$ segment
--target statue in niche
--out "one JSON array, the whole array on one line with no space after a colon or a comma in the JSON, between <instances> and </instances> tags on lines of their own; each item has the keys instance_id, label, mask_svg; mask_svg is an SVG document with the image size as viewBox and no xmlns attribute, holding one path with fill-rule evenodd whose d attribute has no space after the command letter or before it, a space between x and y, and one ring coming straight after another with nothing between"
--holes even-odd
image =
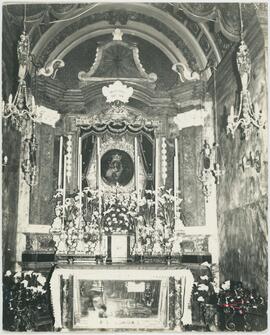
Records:
<instances>
[{"instance_id":1,"label":"statue in niche","mask_svg":"<svg viewBox=\"0 0 270 335\"><path fill-rule=\"evenodd\" d=\"M102 156L101 161L101 174L103 181L109 185L117 185L124 186L128 184L131 180L133 176L134 172L134 164L132 159L128 153L124 151L116 149L113 149L108 151Z\"/></svg>"}]
</instances>

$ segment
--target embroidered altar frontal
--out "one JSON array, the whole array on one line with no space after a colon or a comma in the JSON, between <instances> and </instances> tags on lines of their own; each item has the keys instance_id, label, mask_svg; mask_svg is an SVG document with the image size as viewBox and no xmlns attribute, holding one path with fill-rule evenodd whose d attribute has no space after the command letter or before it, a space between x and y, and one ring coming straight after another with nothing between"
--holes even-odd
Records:
<instances>
[{"instance_id":1,"label":"embroidered altar frontal","mask_svg":"<svg viewBox=\"0 0 270 335\"><path fill-rule=\"evenodd\" d=\"M153 330L181 330L184 325L191 324L191 308L190 304L193 282L193 276L190 270L177 268L172 266L158 266L124 265L85 266L75 264L71 265L60 265L55 268L50 281L53 312L55 321L55 329L72 330L112 330L116 329Z\"/></svg>"}]
</instances>

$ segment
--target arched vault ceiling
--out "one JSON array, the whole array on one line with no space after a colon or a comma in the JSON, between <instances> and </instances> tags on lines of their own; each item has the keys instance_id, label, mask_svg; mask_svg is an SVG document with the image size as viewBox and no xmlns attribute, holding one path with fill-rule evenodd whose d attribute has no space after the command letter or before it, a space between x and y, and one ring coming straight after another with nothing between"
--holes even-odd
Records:
<instances>
[{"instance_id":1,"label":"arched vault ceiling","mask_svg":"<svg viewBox=\"0 0 270 335\"><path fill-rule=\"evenodd\" d=\"M74 48L86 40L107 34L116 27L120 27L127 34L134 35L152 44L167 56L171 62L183 62L192 70L198 71L204 68L207 63L218 63L226 52L239 38L239 12L238 5L233 3L135 3L124 3L58 4L27 4L27 30L31 36L32 52L36 57L36 61L42 66L49 60L55 57L63 58ZM22 27L23 5L4 5L4 15L8 17L10 24L15 24ZM256 4L242 4L244 26L256 12Z\"/></svg>"},{"instance_id":2,"label":"arched vault ceiling","mask_svg":"<svg viewBox=\"0 0 270 335\"><path fill-rule=\"evenodd\" d=\"M97 42L107 42L112 40L112 34L105 34L107 35L98 36L90 40L86 40L75 47L63 57L65 63L65 67L57 72L56 78L63 82L67 88L74 89L79 87L78 73L81 71L88 71L91 66L95 62ZM123 41L132 43L136 43L139 48L139 58L143 66L147 73L156 73L158 78L156 84L158 90L169 90L177 81L177 74L171 70L172 63L161 50L142 38L128 34L124 34Z\"/></svg>"},{"instance_id":3,"label":"arched vault ceiling","mask_svg":"<svg viewBox=\"0 0 270 335\"><path fill-rule=\"evenodd\" d=\"M110 3L108 4L100 4L77 19L60 24L55 24L44 33L36 45L33 51L43 63L47 61L52 53L56 54L55 50L59 50L59 43L68 39L70 44L78 39L78 33L82 31L80 38L85 34L89 34L93 32L94 26L101 22L104 29L109 27L113 28L119 26L123 29L133 29L134 33L142 33L139 28L144 25L143 33L150 38L155 39L160 43L166 39L167 40L166 47L176 59L176 61L183 61L175 50L179 50L184 57L185 61L192 70L198 70L205 66L207 62L207 57L204 53L202 48L197 40L183 24L162 10L143 3L131 3L127 6L125 3L115 4ZM207 53L210 53L210 47L208 47Z\"/></svg>"}]
</instances>

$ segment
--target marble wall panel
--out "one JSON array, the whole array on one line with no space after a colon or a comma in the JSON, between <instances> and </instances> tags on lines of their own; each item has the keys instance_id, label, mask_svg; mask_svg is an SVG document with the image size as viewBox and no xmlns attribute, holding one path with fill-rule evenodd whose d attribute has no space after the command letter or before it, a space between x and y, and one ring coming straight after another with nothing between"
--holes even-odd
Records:
<instances>
[{"instance_id":1,"label":"marble wall panel","mask_svg":"<svg viewBox=\"0 0 270 335\"><path fill-rule=\"evenodd\" d=\"M198 167L202 141L202 126L192 127L185 128L180 131L179 142L179 161L180 165L179 182L180 189L183 200L182 206L182 210L184 225L189 226L200 226L205 225L205 206L204 197L201 189L201 185L197 177Z\"/></svg>"},{"instance_id":2,"label":"marble wall panel","mask_svg":"<svg viewBox=\"0 0 270 335\"><path fill-rule=\"evenodd\" d=\"M262 294L267 295L267 175L268 171L267 154L267 129L253 130L249 139L243 141L239 129L235 133L235 138L226 135L227 116L232 105L237 103L240 89L239 76L237 71L235 58L237 50L232 50L219 64L216 75L217 81L217 95L218 139L225 168L225 172L217 189L217 202L220 255L221 280L242 280L249 288L256 288ZM255 16L246 32L245 40L250 50L252 68L249 88L252 102L257 102L265 118L267 114L266 75L267 74L264 37ZM243 163L251 154L255 154L257 150L261 156L261 171L256 170L256 166L245 164L243 170Z\"/></svg>"},{"instance_id":3,"label":"marble wall panel","mask_svg":"<svg viewBox=\"0 0 270 335\"><path fill-rule=\"evenodd\" d=\"M54 213L54 204L53 200L54 188L54 168L53 170L54 162L54 129L50 126L43 124L38 126L37 127L37 136L39 148L37 158L39 170L38 171L38 183L33 188L30 197L30 224L34 224L51 225L53 219Z\"/></svg>"},{"instance_id":4,"label":"marble wall panel","mask_svg":"<svg viewBox=\"0 0 270 335\"><path fill-rule=\"evenodd\" d=\"M21 137L20 133L13 129L8 127L3 127L2 154L7 156L8 161L6 166L2 166L2 256L3 254L2 262L3 262L2 266L3 271L13 268L16 258L16 248L14 248L14 242L16 238L18 204L19 171L20 167L19 164L21 144Z\"/></svg>"}]
</instances>

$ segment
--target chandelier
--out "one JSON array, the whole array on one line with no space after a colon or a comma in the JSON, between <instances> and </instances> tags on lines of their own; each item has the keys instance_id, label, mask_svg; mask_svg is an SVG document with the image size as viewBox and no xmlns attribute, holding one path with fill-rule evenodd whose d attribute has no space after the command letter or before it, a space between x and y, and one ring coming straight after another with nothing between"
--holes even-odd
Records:
<instances>
[{"instance_id":1,"label":"chandelier","mask_svg":"<svg viewBox=\"0 0 270 335\"><path fill-rule=\"evenodd\" d=\"M238 108L234 108L232 105L227 121L227 134L232 134L233 139L235 132L239 126L242 130L243 138L248 139L253 125L256 128L264 127L264 124L262 120L262 114L259 110L257 104L253 105L251 100L250 93L248 87L250 80L251 65L251 61L248 47L243 39L243 22L242 17L241 4L239 4L240 18L240 23L241 29L240 33L241 39L239 47L236 56L236 61L239 74L240 75L241 85L240 99Z\"/></svg>"},{"instance_id":2,"label":"chandelier","mask_svg":"<svg viewBox=\"0 0 270 335\"><path fill-rule=\"evenodd\" d=\"M35 122L37 118L37 108L34 97L30 91L27 87L25 78L28 71L30 46L29 37L24 30L20 37L17 48L17 53L19 65L18 78L18 87L14 99L10 93L7 103L3 102L3 115L2 115L4 119L10 119L15 128L21 131L23 127L27 126L28 121Z\"/></svg>"},{"instance_id":3,"label":"chandelier","mask_svg":"<svg viewBox=\"0 0 270 335\"><path fill-rule=\"evenodd\" d=\"M30 41L29 36L26 32L26 4L24 7L24 28L17 45L17 55L19 68L18 73L18 86L14 97L10 94L7 103L3 101L2 104L2 116L5 121L10 120L11 124L18 130L23 133L23 138L21 156L21 168L24 175L24 179L31 189L37 182L37 164L36 160L37 144L37 140L35 134L35 124L38 118L37 108L34 97L31 93L31 89L27 87L26 76L29 70L29 66L31 61L30 52Z\"/></svg>"}]
</instances>

